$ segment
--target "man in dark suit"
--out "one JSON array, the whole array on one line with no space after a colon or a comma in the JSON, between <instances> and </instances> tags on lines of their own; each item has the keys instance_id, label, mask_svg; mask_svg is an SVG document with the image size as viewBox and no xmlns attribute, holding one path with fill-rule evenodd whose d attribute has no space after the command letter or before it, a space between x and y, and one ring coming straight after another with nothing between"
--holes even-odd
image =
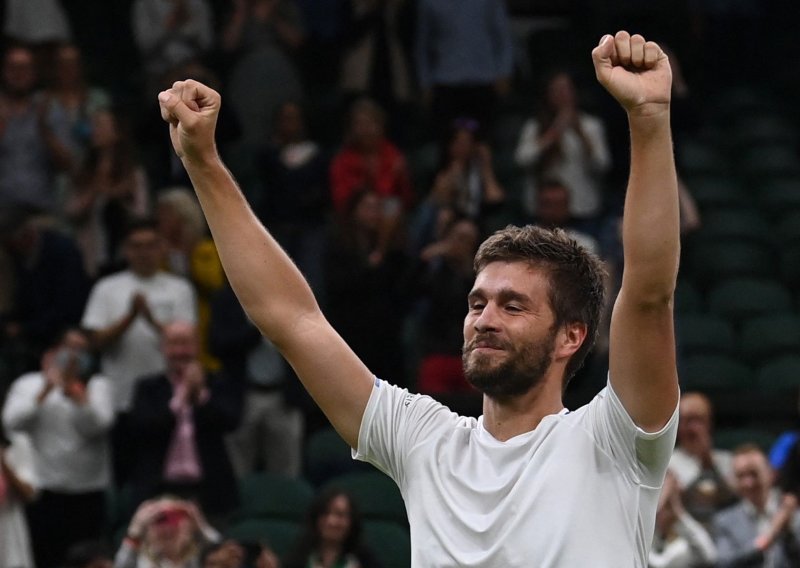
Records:
<instances>
[{"instance_id":1,"label":"man in dark suit","mask_svg":"<svg viewBox=\"0 0 800 568\"><path fill-rule=\"evenodd\" d=\"M716 514L713 519L713 532L718 551L718 567L789 568L800 566L800 517L797 513L797 497L790 494L781 495L773 487L773 473L762 450L757 445L747 444L734 451L733 468L737 493L743 498L738 503Z\"/></svg>"},{"instance_id":2,"label":"man in dark suit","mask_svg":"<svg viewBox=\"0 0 800 568\"><path fill-rule=\"evenodd\" d=\"M131 415L131 420L136 456L131 483L136 504L163 492L197 500L209 517L222 518L238 505L237 488L233 471L223 437L237 426L242 404L241 388L227 378L205 374L198 359L199 346L195 325L185 322L173 322L163 327L162 346L167 368L165 373L145 378L137 383Z\"/></svg>"}]
</instances>

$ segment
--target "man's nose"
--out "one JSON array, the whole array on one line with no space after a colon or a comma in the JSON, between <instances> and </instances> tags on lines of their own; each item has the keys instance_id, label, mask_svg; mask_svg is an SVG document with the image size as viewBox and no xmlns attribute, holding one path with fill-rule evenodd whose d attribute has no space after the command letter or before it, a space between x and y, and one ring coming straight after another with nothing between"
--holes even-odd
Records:
<instances>
[{"instance_id":1,"label":"man's nose","mask_svg":"<svg viewBox=\"0 0 800 568\"><path fill-rule=\"evenodd\" d=\"M476 319L474 325L476 331L481 332L497 330L499 327L499 323L497 307L492 304L487 304Z\"/></svg>"}]
</instances>

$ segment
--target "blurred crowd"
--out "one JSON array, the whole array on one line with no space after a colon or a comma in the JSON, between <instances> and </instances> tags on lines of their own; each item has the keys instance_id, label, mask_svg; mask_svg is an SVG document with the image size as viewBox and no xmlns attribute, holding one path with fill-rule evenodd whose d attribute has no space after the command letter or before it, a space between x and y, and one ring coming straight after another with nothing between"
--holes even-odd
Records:
<instances>
[{"instance_id":1,"label":"blurred crowd","mask_svg":"<svg viewBox=\"0 0 800 568\"><path fill-rule=\"evenodd\" d=\"M561 228L605 260L612 299L621 262L618 230L626 167L625 126L587 76L589 48L598 35L577 9L595 10L579 2L555 16L537 17L534 3L491 0L142 0L111 3L6 0L3 17L4 48L0 69L0 396L3 430L0 448L0 568L18 568L36 566L162 566L280 566L274 554L256 543L224 541L219 532L238 508L237 480L256 470L302 476L304 440L327 423L299 386L289 366L248 320L228 283L195 196L158 113L156 93L177 79L196 78L223 94L217 145L258 217L293 258L311 285L332 324L378 377L439 398L462 413L480 413L480 396L465 382L461 366L462 323L475 249L488 233L511 222ZM659 553L683 537L695 561L713 563L718 552L707 532L717 518L682 503L690 489L705 498L708 486L694 480L710 468L728 504L748 491L735 463L751 459L755 477L769 464L758 448L744 448L717 470L708 440L703 448L686 450L699 464L692 476L677 468L665 487L656 540ZM676 144L701 124L697 91L712 88L705 72L713 66L690 56L694 45L723 50L732 40L719 32L732 22L746 29L764 22L765 14L755 1L727 11L699 1L678 13L699 27L687 38L682 23L653 22L634 10L637 19L664 32L674 45ZM330 494L312 508L308 529L286 566L377 566L350 531L357 523L347 494ZM772 519L770 536L759 541L762 554L783 543L797 503L789 498L773 501L771 481L746 512L763 501L784 517ZM586 401L606 382L603 340L567 398L570 406ZM126 495L124 540L109 533L108 492ZM702 224L688 187L682 187L682 222L687 233ZM732 70L714 60L714 79L724 83ZM616 22L608 13L596 25Z\"/></svg>"}]
</instances>

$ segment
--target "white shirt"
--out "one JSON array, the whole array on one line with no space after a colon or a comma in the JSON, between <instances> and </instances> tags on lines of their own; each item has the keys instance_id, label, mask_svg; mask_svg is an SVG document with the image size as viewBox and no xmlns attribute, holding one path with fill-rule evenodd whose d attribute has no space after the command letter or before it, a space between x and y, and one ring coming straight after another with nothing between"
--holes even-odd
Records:
<instances>
[{"instance_id":1,"label":"white shirt","mask_svg":"<svg viewBox=\"0 0 800 568\"><path fill-rule=\"evenodd\" d=\"M566 411L545 417L535 429L502 443L491 436L480 419L459 416L429 397L414 394L377 380L361 424L356 458L372 463L395 480L404 498L410 522L413 568L454 567L518 568L577 567L608 568L645 567L653 535L658 496L674 441L677 425L677 410L662 431L648 434L635 425L609 386L589 404L573 412Z\"/></svg>"},{"instance_id":2,"label":"white shirt","mask_svg":"<svg viewBox=\"0 0 800 568\"><path fill-rule=\"evenodd\" d=\"M569 190L570 200L570 213L577 218L584 218L599 215L602 205L602 174L608 170L611 164L611 153L606 141L603 124L598 118L582 113L579 117L582 129L590 143L590 152L586 152L584 144L579 135L573 130L566 130L561 137L561 158L548 166L541 177L560 181ZM540 160L544 149L538 140L541 135L539 122L535 120L529 120L523 126L515 153L515 161L520 167L531 168ZM533 175L528 175L523 201L528 213L535 214L535 205L537 186Z\"/></svg>"},{"instance_id":3,"label":"white shirt","mask_svg":"<svg viewBox=\"0 0 800 568\"><path fill-rule=\"evenodd\" d=\"M0 568L25 568L34 566L33 557L23 502L10 491L5 503L0 503ZM11 439L11 445L6 448L5 455L6 462L13 470L19 479L31 485L36 486L32 452L27 436L13 435Z\"/></svg>"},{"instance_id":4,"label":"white shirt","mask_svg":"<svg viewBox=\"0 0 800 568\"><path fill-rule=\"evenodd\" d=\"M703 467L700 459L678 447L677 447L670 459L669 468L676 476L680 486L683 489L690 487L699 477L703 471ZM734 487L734 479L732 463L732 453L728 451L714 449L712 452L712 462L714 467L730 487Z\"/></svg>"},{"instance_id":5,"label":"white shirt","mask_svg":"<svg viewBox=\"0 0 800 568\"><path fill-rule=\"evenodd\" d=\"M110 466L108 442L108 432L113 423L114 415L110 384L106 378L96 375L90 379L87 385L87 402L80 406L64 395L61 389L52 389L42 403L37 403L37 397L42 390L46 380L40 371L21 376L11 386L2 413L3 424L8 431L28 434L32 443L34 467L40 488L63 493L79 493L106 489L110 482Z\"/></svg>"},{"instance_id":6,"label":"white shirt","mask_svg":"<svg viewBox=\"0 0 800 568\"><path fill-rule=\"evenodd\" d=\"M177 321L196 322L196 307L194 290L186 279L163 272L159 272L150 278L142 278L129 271L122 271L99 280L92 290L82 320L82 326L91 330L103 329L121 320L129 311L134 293L143 293L154 317L161 324ZM163 372L165 368L158 332L141 316L136 318L118 340L103 351L101 359L101 371L113 381L115 406L119 412L130 409L136 380L144 376Z\"/></svg>"},{"instance_id":7,"label":"white shirt","mask_svg":"<svg viewBox=\"0 0 800 568\"><path fill-rule=\"evenodd\" d=\"M716 560L716 548L710 535L701 524L690 515L684 511L676 520L673 528L674 532L674 538L666 540L657 533L654 538L654 544L649 557L649 568L692 568L698 566L712 565Z\"/></svg>"}]
</instances>

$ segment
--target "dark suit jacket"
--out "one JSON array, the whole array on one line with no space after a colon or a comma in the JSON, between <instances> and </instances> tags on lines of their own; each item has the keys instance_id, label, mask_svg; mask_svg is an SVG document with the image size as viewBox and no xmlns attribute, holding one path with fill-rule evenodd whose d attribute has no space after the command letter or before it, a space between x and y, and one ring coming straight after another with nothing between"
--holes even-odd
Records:
<instances>
[{"instance_id":1,"label":"dark suit jacket","mask_svg":"<svg viewBox=\"0 0 800 568\"><path fill-rule=\"evenodd\" d=\"M222 376L208 375L207 383L210 393L207 403L195 406L193 414L198 455L202 470L202 477L198 490L200 503L205 511L212 514L224 514L238 507L238 494L236 481L223 437L237 427L241 413L242 403L241 389L234 383ZM161 374L141 379L136 386L130 418L130 433L135 456L131 479L134 501L138 503L162 492L165 459L176 423L174 416L168 405L174 391L171 384L165 375Z\"/></svg>"}]
</instances>

